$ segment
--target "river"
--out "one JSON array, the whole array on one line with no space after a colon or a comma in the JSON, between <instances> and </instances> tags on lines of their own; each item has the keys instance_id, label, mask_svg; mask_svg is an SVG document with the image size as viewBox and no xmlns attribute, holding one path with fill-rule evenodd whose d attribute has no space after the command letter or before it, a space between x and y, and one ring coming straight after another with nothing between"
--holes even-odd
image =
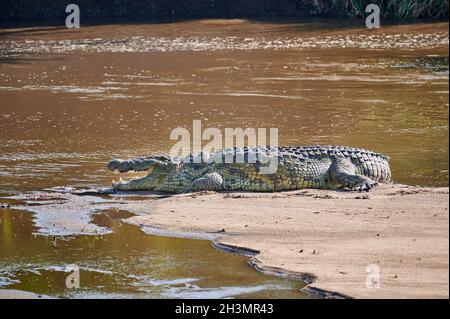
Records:
<instances>
[{"instance_id":1,"label":"river","mask_svg":"<svg viewBox=\"0 0 450 319\"><path fill-rule=\"evenodd\" d=\"M428 186L448 186L448 114L449 106L448 23L422 23L383 27L378 30L366 30L361 23L329 20L301 21L198 20L168 23L83 26L77 30L54 27L0 29L0 195L9 197L57 186L85 188L111 185L114 174L106 170L105 163L113 157L129 157L169 151L175 141L169 139L172 129L179 127L192 128L192 120L201 120L204 127L227 128L278 128L279 145L316 144L340 144L370 149L390 155L394 181L401 183ZM127 214L113 209L89 216L97 223L113 231L98 236L74 234L66 236L42 234L31 213L3 208L0 212L0 287L25 290L61 297L280 297L301 298L306 296L298 291L304 284L258 273L247 266L245 257L227 254L211 248L209 242L151 236L119 220ZM76 292L64 288L64 267L71 263L81 264L86 285Z\"/></svg>"}]
</instances>

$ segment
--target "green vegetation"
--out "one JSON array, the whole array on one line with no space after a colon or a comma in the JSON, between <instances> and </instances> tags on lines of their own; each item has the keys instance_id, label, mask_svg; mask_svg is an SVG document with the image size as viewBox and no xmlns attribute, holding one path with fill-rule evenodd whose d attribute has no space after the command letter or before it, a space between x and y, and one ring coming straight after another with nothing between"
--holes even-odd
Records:
<instances>
[{"instance_id":1,"label":"green vegetation","mask_svg":"<svg viewBox=\"0 0 450 319\"><path fill-rule=\"evenodd\" d=\"M449 5L447 0L299 0L310 8L312 13L316 15L347 17L358 17L365 15L365 7L371 3L379 5L382 17L390 19L415 19L419 18L446 19L448 16Z\"/></svg>"}]
</instances>

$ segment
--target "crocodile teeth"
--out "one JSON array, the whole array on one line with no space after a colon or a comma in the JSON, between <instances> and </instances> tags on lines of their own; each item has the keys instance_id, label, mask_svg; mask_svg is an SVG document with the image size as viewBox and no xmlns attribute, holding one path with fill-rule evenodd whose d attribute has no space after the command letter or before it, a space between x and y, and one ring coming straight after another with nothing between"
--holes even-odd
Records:
<instances>
[{"instance_id":1,"label":"crocodile teeth","mask_svg":"<svg viewBox=\"0 0 450 319\"><path fill-rule=\"evenodd\" d=\"M121 182L122 184L123 181L121 177L119 178L119 182Z\"/></svg>"}]
</instances>

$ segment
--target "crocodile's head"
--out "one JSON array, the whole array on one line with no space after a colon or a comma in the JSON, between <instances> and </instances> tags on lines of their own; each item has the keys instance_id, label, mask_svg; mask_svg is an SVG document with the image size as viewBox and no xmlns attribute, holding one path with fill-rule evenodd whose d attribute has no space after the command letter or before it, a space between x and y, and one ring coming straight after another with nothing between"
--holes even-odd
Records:
<instances>
[{"instance_id":1,"label":"crocodile's head","mask_svg":"<svg viewBox=\"0 0 450 319\"><path fill-rule=\"evenodd\" d=\"M121 173L130 172L136 172L147 171L147 176L140 178L135 178L128 181L123 181L121 177L118 182L113 181L112 185L114 189L126 191L127 190L154 190L163 183L170 174L175 170L176 166L168 156L160 155L162 156L154 156L143 158L139 158L127 160L115 159L108 162L107 166L109 170L113 171L117 170Z\"/></svg>"}]
</instances>

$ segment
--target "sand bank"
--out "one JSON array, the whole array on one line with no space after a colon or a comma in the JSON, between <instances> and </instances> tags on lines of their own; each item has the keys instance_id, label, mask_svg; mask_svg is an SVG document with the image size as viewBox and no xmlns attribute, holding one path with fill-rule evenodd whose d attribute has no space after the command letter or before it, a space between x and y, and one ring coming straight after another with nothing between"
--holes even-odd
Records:
<instances>
[{"instance_id":1,"label":"sand bank","mask_svg":"<svg viewBox=\"0 0 450 319\"><path fill-rule=\"evenodd\" d=\"M18 290L10 289L0 289L0 299L53 299L55 298L46 295L38 294L30 292Z\"/></svg>"},{"instance_id":2,"label":"sand bank","mask_svg":"<svg viewBox=\"0 0 450 319\"><path fill-rule=\"evenodd\" d=\"M154 201L146 214L142 214L144 207L140 209L141 215L130 218L126 221L141 226L146 231L160 235L201 237L212 239L215 246L225 249L236 250L252 255L250 263L259 270L293 276L310 282L305 291L331 297L378 298L449 298L449 188L423 188L400 185L381 185L369 193L342 192L318 190L304 190L282 193L208 193L180 195Z\"/></svg>"}]
</instances>

